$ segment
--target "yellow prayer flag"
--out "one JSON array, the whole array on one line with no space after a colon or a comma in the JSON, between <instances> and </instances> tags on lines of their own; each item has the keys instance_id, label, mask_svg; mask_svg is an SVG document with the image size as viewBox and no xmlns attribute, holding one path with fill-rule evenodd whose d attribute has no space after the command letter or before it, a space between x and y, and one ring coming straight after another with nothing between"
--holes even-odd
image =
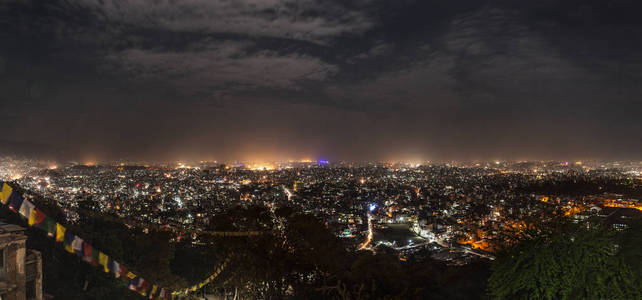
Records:
<instances>
[{"instance_id":1,"label":"yellow prayer flag","mask_svg":"<svg viewBox=\"0 0 642 300\"><path fill-rule=\"evenodd\" d=\"M1 191L0 192L0 200L2 203L3 204L7 204L9 198L12 192L12 188L8 185L5 183L4 183Z\"/></svg>"},{"instance_id":2,"label":"yellow prayer flag","mask_svg":"<svg viewBox=\"0 0 642 300\"><path fill-rule=\"evenodd\" d=\"M158 288L158 287L157 285L153 285L152 288L151 293L150 291L150 296L155 294Z\"/></svg>"},{"instance_id":3,"label":"yellow prayer flag","mask_svg":"<svg viewBox=\"0 0 642 300\"><path fill-rule=\"evenodd\" d=\"M128 272L126 276L131 279L137 278L136 277L136 275L131 272Z\"/></svg>"},{"instance_id":4,"label":"yellow prayer flag","mask_svg":"<svg viewBox=\"0 0 642 300\"><path fill-rule=\"evenodd\" d=\"M34 225L35 223L37 211L36 209L32 209L31 212L31 213L28 218L28 224L30 227Z\"/></svg>"},{"instance_id":5,"label":"yellow prayer flag","mask_svg":"<svg viewBox=\"0 0 642 300\"><path fill-rule=\"evenodd\" d=\"M63 242L66 229L65 227L58 223L56 223L56 242Z\"/></svg>"},{"instance_id":6,"label":"yellow prayer flag","mask_svg":"<svg viewBox=\"0 0 642 300\"><path fill-rule=\"evenodd\" d=\"M109 257L102 252L99 252L99 264L103 266L105 272L109 272L108 263Z\"/></svg>"},{"instance_id":7,"label":"yellow prayer flag","mask_svg":"<svg viewBox=\"0 0 642 300\"><path fill-rule=\"evenodd\" d=\"M65 250L70 253L73 254L75 253L73 247L71 243L66 243L68 242L63 241L63 245Z\"/></svg>"}]
</instances>

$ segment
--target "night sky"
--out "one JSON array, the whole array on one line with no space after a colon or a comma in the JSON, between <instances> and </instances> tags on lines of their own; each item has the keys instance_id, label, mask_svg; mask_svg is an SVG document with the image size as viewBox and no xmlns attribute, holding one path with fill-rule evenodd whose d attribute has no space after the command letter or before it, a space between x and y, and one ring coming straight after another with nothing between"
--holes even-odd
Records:
<instances>
[{"instance_id":1,"label":"night sky","mask_svg":"<svg viewBox=\"0 0 642 300\"><path fill-rule=\"evenodd\" d=\"M538 159L642 159L642 5L639 0L490 1L456 0L128 0L0 0L0 151L81 159L118 159L175 160L179 159L258 160L316 158L355 160Z\"/></svg>"}]
</instances>

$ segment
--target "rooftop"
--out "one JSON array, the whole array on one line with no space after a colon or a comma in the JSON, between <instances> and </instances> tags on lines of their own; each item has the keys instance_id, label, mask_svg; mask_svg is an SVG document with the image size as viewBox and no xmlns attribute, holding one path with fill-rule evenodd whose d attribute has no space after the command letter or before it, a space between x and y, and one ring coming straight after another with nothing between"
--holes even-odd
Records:
<instances>
[{"instance_id":1,"label":"rooftop","mask_svg":"<svg viewBox=\"0 0 642 300\"><path fill-rule=\"evenodd\" d=\"M20 231L25 231L26 229L20 226L14 224L10 224L3 222L5 221L0 220L0 233L8 233Z\"/></svg>"}]
</instances>

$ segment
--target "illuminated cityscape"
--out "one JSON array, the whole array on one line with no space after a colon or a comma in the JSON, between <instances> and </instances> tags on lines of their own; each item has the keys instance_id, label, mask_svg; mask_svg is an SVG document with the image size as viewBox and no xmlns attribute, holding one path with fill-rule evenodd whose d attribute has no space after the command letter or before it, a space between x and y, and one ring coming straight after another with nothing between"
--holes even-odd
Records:
<instances>
[{"instance_id":1,"label":"illuminated cityscape","mask_svg":"<svg viewBox=\"0 0 642 300\"><path fill-rule=\"evenodd\" d=\"M0 0L0 300L255 300L389 300L642 299L642 52L642 2L631 0L556 0L534 1L453 0Z\"/></svg>"},{"instance_id":2,"label":"illuminated cityscape","mask_svg":"<svg viewBox=\"0 0 642 300\"><path fill-rule=\"evenodd\" d=\"M586 214L616 208L627 208L642 211L639 188L642 183L642 162L527 162L409 163L381 163L313 162L309 160L267 163L221 163L215 162L175 163L162 165L108 164L58 164L5 157L0 165L1 180L14 182L32 193L54 200L64 211L68 220L76 220L79 204L90 202L96 213L115 214L130 226L147 229L160 228L174 233L174 239L187 231L205 231L212 217L235 206L287 206L323 220L336 236L346 238L351 248L374 250L379 244L397 249L402 257L427 246L435 250L434 257L456 264L465 264L481 255L491 258L497 244L511 242L505 239L528 227L528 218L546 222L559 213L575 220ZM598 189L581 191L585 195L571 196L555 189L566 184L579 181Z\"/></svg>"}]
</instances>

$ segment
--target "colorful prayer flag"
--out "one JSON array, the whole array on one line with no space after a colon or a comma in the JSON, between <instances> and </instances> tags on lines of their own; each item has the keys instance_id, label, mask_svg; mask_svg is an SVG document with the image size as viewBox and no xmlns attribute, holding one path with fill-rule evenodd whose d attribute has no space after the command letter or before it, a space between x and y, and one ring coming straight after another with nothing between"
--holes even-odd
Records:
<instances>
[{"instance_id":1,"label":"colorful prayer flag","mask_svg":"<svg viewBox=\"0 0 642 300\"><path fill-rule=\"evenodd\" d=\"M70 233L69 231L65 231L65 234L63 243L64 249L68 252L73 254L74 252L74 250L72 244L75 238L74 234Z\"/></svg>"},{"instance_id":2,"label":"colorful prayer flag","mask_svg":"<svg viewBox=\"0 0 642 300\"><path fill-rule=\"evenodd\" d=\"M128 288L133 291L137 291L140 278L138 278L140 277L130 278Z\"/></svg>"},{"instance_id":3,"label":"colorful prayer flag","mask_svg":"<svg viewBox=\"0 0 642 300\"><path fill-rule=\"evenodd\" d=\"M74 251L74 253L80 257L82 257L84 256L83 247L83 242L84 242L80 237L76 236L75 236L72 242L72 247Z\"/></svg>"},{"instance_id":4,"label":"colorful prayer flag","mask_svg":"<svg viewBox=\"0 0 642 300\"><path fill-rule=\"evenodd\" d=\"M126 267L124 265L120 264L119 263L120 272L120 276L123 280L127 279L128 272Z\"/></svg>"},{"instance_id":5,"label":"colorful prayer flag","mask_svg":"<svg viewBox=\"0 0 642 300\"><path fill-rule=\"evenodd\" d=\"M29 226L34 226L38 228L41 228L47 216L40 209L36 208L34 208L31 213L30 217L29 218Z\"/></svg>"},{"instance_id":6,"label":"colorful prayer flag","mask_svg":"<svg viewBox=\"0 0 642 300\"><path fill-rule=\"evenodd\" d=\"M28 200L24 199L23 200L21 207L20 205L19 212L24 218L29 219L31 215L33 208L34 210L35 205Z\"/></svg>"},{"instance_id":7,"label":"colorful prayer flag","mask_svg":"<svg viewBox=\"0 0 642 300\"><path fill-rule=\"evenodd\" d=\"M149 283L145 281L145 280L141 278L142 283L139 288L139 292L142 296L146 296L149 290Z\"/></svg>"},{"instance_id":8,"label":"colorful prayer flag","mask_svg":"<svg viewBox=\"0 0 642 300\"><path fill-rule=\"evenodd\" d=\"M56 223L53 219L48 216L45 216L45 219L41 226L41 229L47 232L49 237L55 237L56 233Z\"/></svg>"},{"instance_id":9,"label":"colorful prayer flag","mask_svg":"<svg viewBox=\"0 0 642 300\"><path fill-rule=\"evenodd\" d=\"M126 276L127 278L132 279L136 278L137 276L131 272L128 272Z\"/></svg>"},{"instance_id":10,"label":"colorful prayer flag","mask_svg":"<svg viewBox=\"0 0 642 300\"><path fill-rule=\"evenodd\" d=\"M92 258L92 264L95 266L97 266L99 262L99 255L100 251L93 249L92 250L92 254L91 252Z\"/></svg>"},{"instance_id":11,"label":"colorful prayer flag","mask_svg":"<svg viewBox=\"0 0 642 300\"><path fill-rule=\"evenodd\" d=\"M60 224L58 223L56 223L56 242L63 242L66 232L66 228Z\"/></svg>"},{"instance_id":12,"label":"colorful prayer flag","mask_svg":"<svg viewBox=\"0 0 642 300\"><path fill-rule=\"evenodd\" d=\"M0 181L0 201L4 204L8 203L8 207L13 211L19 213L28 220L29 225L43 230L51 237L55 237L55 242L62 242L65 250L70 253L75 254L83 258L83 260L94 265L99 263L107 273L112 272L116 278L120 277L124 280L128 280L128 288L144 296L154 299L160 298L165 299L178 299L190 293L190 291L194 292L203 287L214 279L222 270L230 257L217 269L215 273L204 281L193 286L180 291L173 291L153 285L132 273L127 271L126 267L115 261L102 252L96 250L82 239L68 231L65 227L48 216L31 202L19 194L14 192L10 186ZM226 234L235 235L242 235L245 233L238 233L232 232Z\"/></svg>"},{"instance_id":13,"label":"colorful prayer flag","mask_svg":"<svg viewBox=\"0 0 642 300\"><path fill-rule=\"evenodd\" d=\"M12 187L5 183L3 183L2 188L2 189L0 192L0 201L4 204L6 205L8 202L13 190Z\"/></svg>"},{"instance_id":14,"label":"colorful prayer flag","mask_svg":"<svg viewBox=\"0 0 642 300\"><path fill-rule=\"evenodd\" d=\"M28 226L32 227L33 226L35 225L36 221L36 217L37 209L32 209L32 210L28 218Z\"/></svg>"},{"instance_id":15,"label":"colorful prayer flag","mask_svg":"<svg viewBox=\"0 0 642 300\"><path fill-rule=\"evenodd\" d=\"M113 274L114 274L115 278L119 278L121 275L120 265L117 261L113 261L113 267L109 268L111 269Z\"/></svg>"},{"instance_id":16,"label":"colorful prayer flag","mask_svg":"<svg viewBox=\"0 0 642 300\"><path fill-rule=\"evenodd\" d=\"M108 273L109 271L108 265L109 257L102 252L99 252L99 261L98 261L100 265L104 267L104 271Z\"/></svg>"},{"instance_id":17,"label":"colorful prayer flag","mask_svg":"<svg viewBox=\"0 0 642 300\"><path fill-rule=\"evenodd\" d=\"M24 199L22 196L17 193L14 192L10 195L9 200L9 207L12 211L17 212L20 208Z\"/></svg>"},{"instance_id":18,"label":"colorful prayer flag","mask_svg":"<svg viewBox=\"0 0 642 300\"><path fill-rule=\"evenodd\" d=\"M83 260L84 260L89 263L95 265L96 263L93 259L93 249L89 243L85 242L82 245L84 257Z\"/></svg>"},{"instance_id":19,"label":"colorful prayer flag","mask_svg":"<svg viewBox=\"0 0 642 300\"><path fill-rule=\"evenodd\" d=\"M115 262L111 257L108 259L107 268L106 267L105 272L109 273L109 272L114 270L114 262Z\"/></svg>"},{"instance_id":20,"label":"colorful prayer flag","mask_svg":"<svg viewBox=\"0 0 642 300\"><path fill-rule=\"evenodd\" d=\"M149 299L154 299L155 294L156 295L158 287L157 285L152 285L152 287L149 293Z\"/></svg>"}]
</instances>

